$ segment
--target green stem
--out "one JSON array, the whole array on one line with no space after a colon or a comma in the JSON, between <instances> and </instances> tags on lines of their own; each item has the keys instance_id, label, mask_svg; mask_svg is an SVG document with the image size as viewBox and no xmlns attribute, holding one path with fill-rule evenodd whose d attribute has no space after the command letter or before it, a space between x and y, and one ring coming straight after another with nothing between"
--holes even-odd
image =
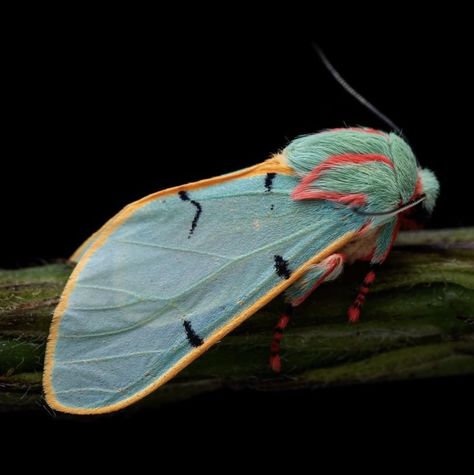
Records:
<instances>
[{"instance_id":1,"label":"green stem","mask_svg":"<svg viewBox=\"0 0 474 475\"><path fill-rule=\"evenodd\" d=\"M468 374L474 374L474 228L402 233L387 263L380 271L359 324L350 326L346 321L346 309L353 299L366 269L366 265L353 265L337 282L323 286L306 303L299 307L282 343L283 376L273 376L267 365L272 329L283 307L282 299L276 299L180 374L177 378L146 399L142 404L157 405L190 397L221 388L240 389L276 390L381 381ZM60 263L25 269L0 271L0 411L18 407L34 407L41 398L41 375L45 344L52 313L71 270L70 265Z\"/></svg>"}]
</instances>

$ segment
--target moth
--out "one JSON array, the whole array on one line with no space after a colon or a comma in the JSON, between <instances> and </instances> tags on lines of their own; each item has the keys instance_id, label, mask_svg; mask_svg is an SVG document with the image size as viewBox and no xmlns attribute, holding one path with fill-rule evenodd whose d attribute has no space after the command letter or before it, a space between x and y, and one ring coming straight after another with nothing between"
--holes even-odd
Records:
<instances>
[{"instance_id":1,"label":"moth","mask_svg":"<svg viewBox=\"0 0 474 475\"><path fill-rule=\"evenodd\" d=\"M424 214L432 214L439 189L438 181L431 171L420 167L409 145L396 133L360 127L327 130L295 139L284 150L259 164L236 172L160 191L127 206L84 243L72 258L77 263L54 314L47 346L44 376L45 397L52 409L75 414L96 414L114 411L132 404L166 383L194 360L279 294L284 293L289 307L275 329L270 361L275 372L280 369L279 348L283 330L291 315L291 309L301 304L317 287L338 277L345 266L359 260L369 261L370 268L355 301L348 310L349 320L355 322L375 276L375 270L387 257L400 227Z\"/></svg>"}]
</instances>

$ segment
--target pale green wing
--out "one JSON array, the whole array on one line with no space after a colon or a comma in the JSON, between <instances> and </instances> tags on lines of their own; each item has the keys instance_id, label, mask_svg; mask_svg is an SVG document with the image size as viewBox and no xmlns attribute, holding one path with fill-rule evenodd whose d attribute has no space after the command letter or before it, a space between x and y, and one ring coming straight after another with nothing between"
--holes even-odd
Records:
<instances>
[{"instance_id":1,"label":"pale green wing","mask_svg":"<svg viewBox=\"0 0 474 475\"><path fill-rule=\"evenodd\" d=\"M134 209L125 218L121 214L79 263L56 314L48 350L45 378L46 395L50 405L64 411L82 413L107 412L127 405L165 382L238 323L264 304L267 297L279 292L294 281L295 272L309 260L346 241L365 224L365 218L325 200L294 202L289 196L299 180L295 177L270 173L225 182L202 188L159 197Z\"/></svg>"}]
</instances>

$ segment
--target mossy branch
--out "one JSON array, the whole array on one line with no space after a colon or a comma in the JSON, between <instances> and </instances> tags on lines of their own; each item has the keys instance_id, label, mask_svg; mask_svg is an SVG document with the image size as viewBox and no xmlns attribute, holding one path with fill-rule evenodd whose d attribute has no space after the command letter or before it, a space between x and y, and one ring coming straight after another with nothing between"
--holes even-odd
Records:
<instances>
[{"instance_id":1,"label":"mossy branch","mask_svg":"<svg viewBox=\"0 0 474 475\"><path fill-rule=\"evenodd\" d=\"M171 400L175 401L222 388L270 390L294 389L333 385L453 375L474 374L474 228L402 233L388 261L380 271L359 324L350 326L346 321L346 309L354 297L367 266L353 265L338 282L322 286L297 312L286 333L283 345L283 372L281 376L274 376L267 367L272 328L284 306L279 298L263 309L184 371L177 378L143 401L144 405L158 405ZM0 410L35 406L41 399L41 376L45 344L52 313L71 270L70 265L60 263L12 271L0 271Z\"/></svg>"}]
</instances>

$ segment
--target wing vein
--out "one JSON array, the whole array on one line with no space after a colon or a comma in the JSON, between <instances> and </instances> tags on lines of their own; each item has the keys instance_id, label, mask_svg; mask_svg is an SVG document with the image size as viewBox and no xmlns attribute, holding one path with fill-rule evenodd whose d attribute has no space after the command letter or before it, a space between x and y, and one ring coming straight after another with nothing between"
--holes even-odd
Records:
<instances>
[{"instance_id":1,"label":"wing vein","mask_svg":"<svg viewBox=\"0 0 474 475\"><path fill-rule=\"evenodd\" d=\"M71 305L69 308L76 311L102 311L118 309L124 308L135 305L138 303L141 303L145 300L141 299L138 299L133 301L118 305L102 306L92 307L83 307L75 306Z\"/></svg>"},{"instance_id":2,"label":"wing vein","mask_svg":"<svg viewBox=\"0 0 474 475\"><path fill-rule=\"evenodd\" d=\"M319 222L318 224L304 228L301 230L278 240L270 243L255 250L246 254L238 256L233 259L229 262L223 265L215 271L207 276L203 278L195 283L190 287L178 294L169 298L169 300L173 300L179 298L184 294L191 291L205 283L213 278L223 271L228 267L244 259L254 256L254 255L267 249L270 249L294 238L307 233L320 226Z\"/></svg>"},{"instance_id":3,"label":"wing vein","mask_svg":"<svg viewBox=\"0 0 474 475\"><path fill-rule=\"evenodd\" d=\"M139 241L134 240L112 239L116 242L135 245L139 245L167 250L197 254L203 255L211 257L216 257L228 260L232 260L233 258L215 253L205 251L201 251L194 249L188 249L177 247L162 245L154 243L150 243Z\"/></svg>"},{"instance_id":4,"label":"wing vein","mask_svg":"<svg viewBox=\"0 0 474 475\"><path fill-rule=\"evenodd\" d=\"M158 301L162 301L168 304L161 308L154 313L147 319L119 330L99 333L78 335L76 334L63 334L62 338L78 339L85 338L109 336L118 334L133 330L149 323L154 320L164 311L170 306L176 308L174 301L186 293L191 291L206 282L214 278L231 265L245 258L250 257L264 250L292 239L303 234L305 234L318 227L320 224L318 223L314 225L306 227L301 230L286 237L255 250L253 252L240 256L225 264L215 271L202 279L189 288L183 291L179 294L165 299L151 298L143 298L143 300ZM140 296L128 291L124 291L124 292L140 297ZM102 289L107 290L107 287L96 287ZM110 290L121 290L119 289L110 288ZM88 287L95 288L95 286L85 286Z\"/></svg>"},{"instance_id":5,"label":"wing vein","mask_svg":"<svg viewBox=\"0 0 474 475\"><path fill-rule=\"evenodd\" d=\"M200 202L205 201L217 199L234 198L250 196L257 196L262 197L263 193L259 191L255 192L246 192L226 194L212 196L202 197L199 198ZM289 194L288 190L276 190L272 188L271 192L273 196L275 194L288 196Z\"/></svg>"},{"instance_id":6,"label":"wing vein","mask_svg":"<svg viewBox=\"0 0 474 475\"><path fill-rule=\"evenodd\" d=\"M114 355L98 358L81 359L77 360L73 360L63 361L57 365L70 365L82 363L93 363L97 362L123 358L127 357L142 356L153 354L157 354L162 353L166 350L151 350L147 351L139 352L124 354Z\"/></svg>"},{"instance_id":7,"label":"wing vein","mask_svg":"<svg viewBox=\"0 0 474 475\"><path fill-rule=\"evenodd\" d=\"M166 302L170 299L161 299L157 297L151 297L138 294L134 292L118 288L105 286L89 285L77 283L76 286L78 288L92 289L96 290L113 291L130 295L136 298L136 302L151 301L162 301Z\"/></svg>"},{"instance_id":8,"label":"wing vein","mask_svg":"<svg viewBox=\"0 0 474 475\"><path fill-rule=\"evenodd\" d=\"M138 328L147 324L156 319L159 314L164 311L169 307L176 308L173 302L167 302L169 303L156 311L157 312L152 313L150 317L137 323L121 329L119 330L104 332L100 333L86 334L61 334L62 338L72 339L91 338L110 336L126 332Z\"/></svg>"},{"instance_id":9,"label":"wing vein","mask_svg":"<svg viewBox=\"0 0 474 475\"><path fill-rule=\"evenodd\" d=\"M92 387L88 388L87 387L85 388L74 388L66 390L61 390L55 391L55 394L65 394L70 393L85 392L90 391L106 393L110 394L111 393L115 394L117 393L117 389L107 390L109 389L96 388Z\"/></svg>"}]
</instances>

